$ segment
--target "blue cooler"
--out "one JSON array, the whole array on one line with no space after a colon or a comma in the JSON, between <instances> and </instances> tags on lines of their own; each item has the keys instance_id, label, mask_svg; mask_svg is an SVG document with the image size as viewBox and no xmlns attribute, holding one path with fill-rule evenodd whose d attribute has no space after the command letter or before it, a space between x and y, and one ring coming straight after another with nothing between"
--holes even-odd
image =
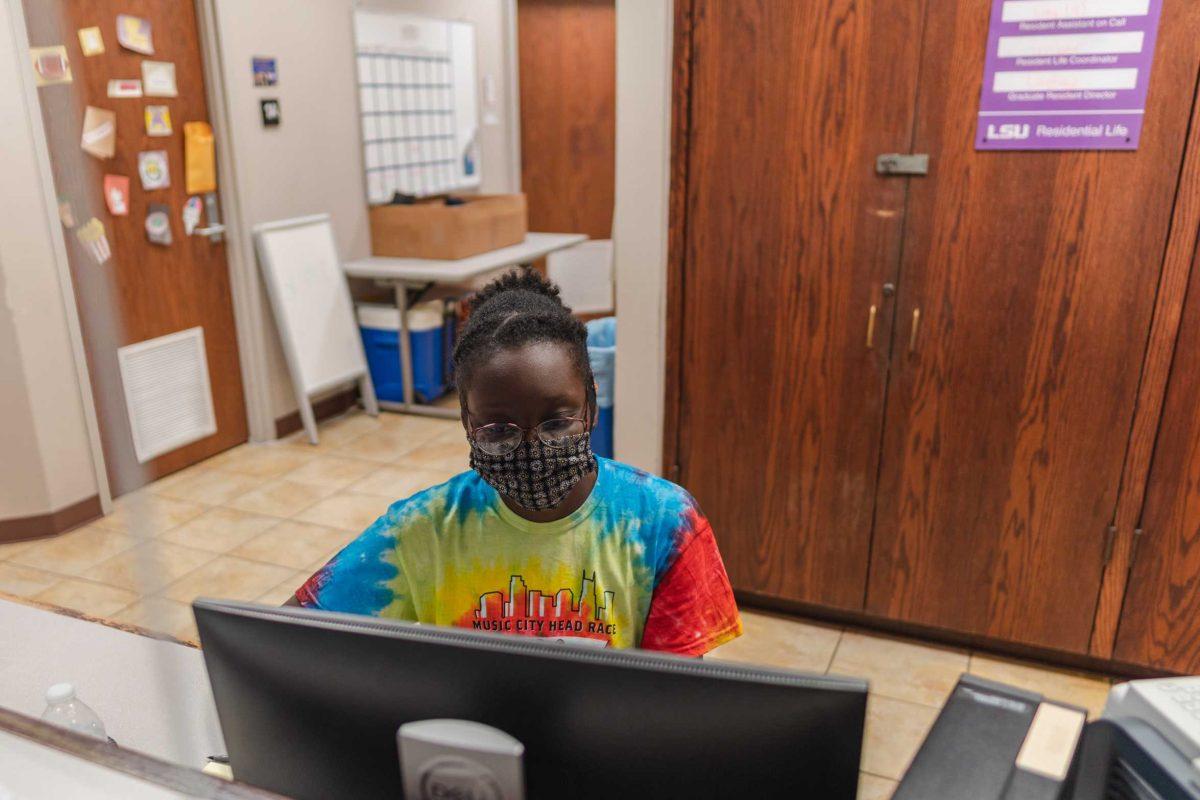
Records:
<instances>
[{"instance_id":1,"label":"blue cooler","mask_svg":"<svg viewBox=\"0 0 1200 800\"><path fill-rule=\"evenodd\" d=\"M613 458L613 434L616 322L616 317L607 317L588 322L588 356L597 386L598 419L591 436L592 449L598 456Z\"/></svg>"},{"instance_id":2,"label":"blue cooler","mask_svg":"<svg viewBox=\"0 0 1200 800\"><path fill-rule=\"evenodd\" d=\"M403 403L402 382L399 355L399 310L393 306L374 304L358 304L357 313L367 361L378 399ZM413 306L408 312L409 335L413 366L414 393L418 401L428 403L443 395L446 389L443 360L444 345L443 328L443 302L429 301Z\"/></svg>"}]
</instances>

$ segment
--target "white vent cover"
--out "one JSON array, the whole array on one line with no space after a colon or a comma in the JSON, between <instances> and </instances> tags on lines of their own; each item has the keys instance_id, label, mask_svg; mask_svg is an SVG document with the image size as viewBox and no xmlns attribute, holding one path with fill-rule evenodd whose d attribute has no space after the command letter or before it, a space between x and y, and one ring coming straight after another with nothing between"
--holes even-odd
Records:
<instances>
[{"instance_id":1,"label":"white vent cover","mask_svg":"<svg viewBox=\"0 0 1200 800\"><path fill-rule=\"evenodd\" d=\"M213 434L217 431L202 327L194 328L119 348L118 357L136 456L140 464L160 455Z\"/></svg>"}]
</instances>

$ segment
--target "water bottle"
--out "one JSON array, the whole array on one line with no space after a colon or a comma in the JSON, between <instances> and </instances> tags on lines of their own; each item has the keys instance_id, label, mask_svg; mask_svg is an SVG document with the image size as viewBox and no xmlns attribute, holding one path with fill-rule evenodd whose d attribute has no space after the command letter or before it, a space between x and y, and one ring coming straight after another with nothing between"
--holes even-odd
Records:
<instances>
[{"instance_id":1,"label":"water bottle","mask_svg":"<svg viewBox=\"0 0 1200 800\"><path fill-rule=\"evenodd\" d=\"M45 694L47 706L41 718L45 721L107 742L107 736L104 726L96 712L76 697L74 686L69 683L59 683L50 687Z\"/></svg>"}]
</instances>

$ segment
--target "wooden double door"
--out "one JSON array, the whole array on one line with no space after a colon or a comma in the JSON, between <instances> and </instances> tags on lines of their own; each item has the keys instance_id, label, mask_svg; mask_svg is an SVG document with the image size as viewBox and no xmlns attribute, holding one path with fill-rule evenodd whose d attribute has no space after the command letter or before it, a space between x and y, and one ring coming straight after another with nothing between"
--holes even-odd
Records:
<instances>
[{"instance_id":1,"label":"wooden double door","mask_svg":"<svg viewBox=\"0 0 1200 800\"><path fill-rule=\"evenodd\" d=\"M976 152L973 141L990 7L981 0L780 2L776 0L679 0L676 51L672 355L677 365L668 390L668 465L710 516L735 588L752 595L858 612L978 636L1078 652L1088 649L1163 254L1172 215L1200 54L1200 3L1165 0L1141 145L1136 152ZM922 177L877 175L876 157L886 153L928 153L930 172Z\"/></svg>"}]
</instances>

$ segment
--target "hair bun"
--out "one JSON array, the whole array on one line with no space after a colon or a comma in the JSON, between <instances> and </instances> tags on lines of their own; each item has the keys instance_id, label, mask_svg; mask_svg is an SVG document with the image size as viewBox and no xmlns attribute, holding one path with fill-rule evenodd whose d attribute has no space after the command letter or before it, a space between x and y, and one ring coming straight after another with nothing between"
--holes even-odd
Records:
<instances>
[{"instance_id":1,"label":"hair bun","mask_svg":"<svg viewBox=\"0 0 1200 800\"><path fill-rule=\"evenodd\" d=\"M540 295L554 301L559 306L563 306L560 296L560 289L537 270L530 267L523 267L509 271L490 282L476 293L470 303L470 310L473 314L494 298L507 292L520 291Z\"/></svg>"}]
</instances>

